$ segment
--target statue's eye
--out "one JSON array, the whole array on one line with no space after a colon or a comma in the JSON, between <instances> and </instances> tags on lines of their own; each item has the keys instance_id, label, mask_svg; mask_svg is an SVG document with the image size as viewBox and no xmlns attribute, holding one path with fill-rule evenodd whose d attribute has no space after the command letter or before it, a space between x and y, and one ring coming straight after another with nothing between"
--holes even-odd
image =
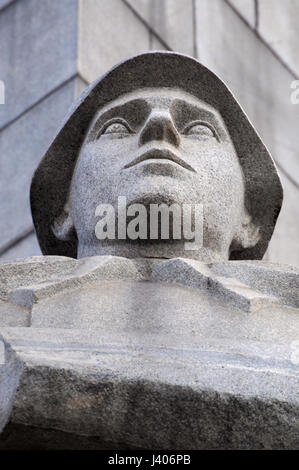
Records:
<instances>
[{"instance_id":1,"label":"statue's eye","mask_svg":"<svg viewBox=\"0 0 299 470\"><path fill-rule=\"evenodd\" d=\"M185 129L184 133L185 135L198 138L202 140L207 140L213 138L217 138L215 131L210 127L207 125L203 123L196 123L190 125Z\"/></svg>"},{"instance_id":2,"label":"statue's eye","mask_svg":"<svg viewBox=\"0 0 299 470\"><path fill-rule=\"evenodd\" d=\"M113 122L103 127L105 128L100 131L100 132L97 138L98 138L102 135L109 135L117 137L121 137L126 136L131 134L132 132L128 125L122 122Z\"/></svg>"}]
</instances>

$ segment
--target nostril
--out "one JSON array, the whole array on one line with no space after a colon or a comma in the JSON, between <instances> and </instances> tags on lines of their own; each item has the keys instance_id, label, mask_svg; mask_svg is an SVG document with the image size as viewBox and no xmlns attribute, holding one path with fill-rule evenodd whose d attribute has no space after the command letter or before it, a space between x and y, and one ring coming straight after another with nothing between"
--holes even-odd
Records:
<instances>
[{"instance_id":1,"label":"nostril","mask_svg":"<svg viewBox=\"0 0 299 470\"><path fill-rule=\"evenodd\" d=\"M170 143L176 146L178 146L180 142L180 137L178 132L174 126L172 127L174 128L168 129L166 131L166 140Z\"/></svg>"},{"instance_id":2,"label":"nostril","mask_svg":"<svg viewBox=\"0 0 299 470\"><path fill-rule=\"evenodd\" d=\"M140 144L142 145L152 140L161 140L171 144L175 146L178 146L180 142L180 137L178 132L175 126L169 113L163 113L159 112L157 113L153 113L148 119L141 131L140 138Z\"/></svg>"}]
</instances>

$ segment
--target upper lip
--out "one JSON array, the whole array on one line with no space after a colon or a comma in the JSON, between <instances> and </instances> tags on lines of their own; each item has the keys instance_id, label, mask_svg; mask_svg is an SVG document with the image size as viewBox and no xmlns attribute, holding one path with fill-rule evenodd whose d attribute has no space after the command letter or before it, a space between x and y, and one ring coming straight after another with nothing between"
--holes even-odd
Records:
<instances>
[{"instance_id":1,"label":"upper lip","mask_svg":"<svg viewBox=\"0 0 299 470\"><path fill-rule=\"evenodd\" d=\"M179 157L175 152L168 148L155 146L139 154L131 161L122 168L127 169L143 161L150 159L166 159L172 161L177 164L190 171L196 172L191 166Z\"/></svg>"}]
</instances>

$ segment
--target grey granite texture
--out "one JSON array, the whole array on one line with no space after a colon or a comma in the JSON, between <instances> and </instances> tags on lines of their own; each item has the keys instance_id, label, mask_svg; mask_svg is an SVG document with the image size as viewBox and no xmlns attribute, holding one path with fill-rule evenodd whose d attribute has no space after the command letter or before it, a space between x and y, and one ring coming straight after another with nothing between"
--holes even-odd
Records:
<instances>
[{"instance_id":1,"label":"grey granite texture","mask_svg":"<svg viewBox=\"0 0 299 470\"><path fill-rule=\"evenodd\" d=\"M34 175L31 190L31 206L35 227L44 256L0 264L0 336L2 343L1 383L3 387L0 448L12 448L21 431L41 429L40 438L34 432L34 443L24 439L23 447L57 449L57 438L67 433L75 435L79 447L114 448L119 444L122 448L199 449L299 449L299 404L298 269L254 260L262 258L272 234L282 201L282 188L272 159L244 113L223 82L195 59L175 53L143 53L118 65L84 91L69 112ZM137 202L148 208L151 203L203 204L203 246L188 251L175 237L140 240L120 239L101 241L95 237L96 209L100 202L116 207L117 196L125 196L127 207ZM62 437L67 448L72 448L68 440Z\"/></svg>"},{"instance_id":2,"label":"grey granite texture","mask_svg":"<svg viewBox=\"0 0 299 470\"><path fill-rule=\"evenodd\" d=\"M282 265L260 261L248 261L244 264L243 262L241 270L237 262L222 263L220 264L214 263L211 267L213 271L225 276L237 279L243 282L252 288L281 299L284 304L297 308L299 308L298 285L298 268L292 266Z\"/></svg>"},{"instance_id":3,"label":"grey granite texture","mask_svg":"<svg viewBox=\"0 0 299 470\"><path fill-rule=\"evenodd\" d=\"M180 256L193 257L203 261L213 261L229 259L258 259L263 256L272 234L282 201L282 188L272 159L243 112L223 82L196 60L176 53L158 52L141 54L121 63L86 89L70 111L35 173L31 188L31 207L36 230L43 253L76 257L111 254L126 256L171 257ZM162 203L202 203L204 207L204 244L200 252L187 253L182 246L182 240L178 243L146 243L144 247L137 243L102 243L95 237L94 211L99 203L116 203L117 196L127 196L129 203L151 201ZM100 127L106 125L109 119L122 119L130 131L106 134ZM187 127L194 122L200 123L198 131L188 134ZM164 160L160 165L156 162L140 162L149 158ZM211 129L209 135L204 134L203 127ZM54 231L57 221L61 228Z\"/></svg>"},{"instance_id":4,"label":"grey granite texture","mask_svg":"<svg viewBox=\"0 0 299 470\"><path fill-rule=\"evenodd\" d=\"M8 420L9 419L12 407L12 397L15 393L22 371L23 365L21 360L16 356L15 352L11 349L9 345L4 345L2 338L0 343L1 349L0 372L0 430L2 430ZM2 358L3 351L2 350L2 346L4 346L4 358Z\"/></svg>"},{"instance_id":5,"label":"grey granite texture","mask_svg":"<svg viewBox=\"0 0 299 470\"><path fill-rule=\"evenodd\" d=\"M101 256L77 260L61 257L37 257L1 266L1 289L2 309L0 334L7 350L5 363L0 367L2 383L10 383L2 400L5 411L2 427L9 421L0 439L0 448L15 448L19 427L25 435L22 440L24 447L57 449L57 436L66 432L76 435L77 448L120 448L203 449L270 449L299 448L298 395L298 367L299 361L298 310L286 304L279 291L275 275L279 272L294 275L299 273L295 268L258 262L236 261L209 265L185 259L162 260L134 259ZM273 300L255 305L255 311L249 311L244 302L231 295L232 275L252 282L249 272L258 278L261 268L265 285L254 293ZM231 281L228 288L225 283L221 295L217 295L218 283L223 281L223 276ZM41 430L40 438L28 439L32 428ZM72 448L70 442L64 438L65 448ZM28 290L32 293L30 303L27 294ZM252 285L247 294L251 299ZM297 298L292 301L298 305L298 287Z\"/></svg>"},{"instance_id":6,"label":"grey granite texture","mask_svg":"<svg viewBox=\"0 0 299 470\"><path fill-rule=\"evenodd\" d=\"M1 437L0 449L11 450L48 450L49 446L53 450L110 450L113 448L119 450L131 450L133 448L123 443L117 443L117 444L105 441L105 442L96 437L82 436L72 433L60 431L53 429L42 429L36 427L10 423L5 429ZM135 447L134 450L139 448Z\"/></svg>"},{"instance_id":7,"label":"grey granite texture","mask_svg":"<svg viewBox=\"0 0 299 470\"><path fill-rule=\"evenodd\" d=\"M264 306L277 302L277 297L266 295L251 289L246 285L238 281L236 276L225 277L218 275L205 264L191 260L173 259L160 264L154 271L154 278L161 281L176 282L179 284L206 289L223 300L228 302L245 311L252 312L259 310ZM240 271L243 272L243 263L240 267ZM221 268L223 263L220 263Z\"/></svg>"}]
</instances>

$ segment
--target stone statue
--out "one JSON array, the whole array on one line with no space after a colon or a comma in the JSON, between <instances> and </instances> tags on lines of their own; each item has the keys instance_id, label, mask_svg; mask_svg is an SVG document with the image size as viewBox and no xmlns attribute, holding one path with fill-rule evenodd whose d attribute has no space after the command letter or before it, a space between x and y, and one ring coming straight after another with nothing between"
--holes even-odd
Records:
<instances>
[{"instance_id":1,"label":"stone statue","mask_svg":"<svg viewBox=\"0 0 299 470\"><path fill-rule=\"evenodd\" d=\"M3 346L3 360L0 366L0 448L18 448L192 449L299 448L298 396L299 318L298 268L261 261L271 238L282 202L282 187L271 157L234 97L219 78L193 58L170 52L143 53L119 64L85 90L69 113L34 175L31 188L31 208L37 236L44 255L1 265L0 335Z\"/></svg>"}]
</instances>

